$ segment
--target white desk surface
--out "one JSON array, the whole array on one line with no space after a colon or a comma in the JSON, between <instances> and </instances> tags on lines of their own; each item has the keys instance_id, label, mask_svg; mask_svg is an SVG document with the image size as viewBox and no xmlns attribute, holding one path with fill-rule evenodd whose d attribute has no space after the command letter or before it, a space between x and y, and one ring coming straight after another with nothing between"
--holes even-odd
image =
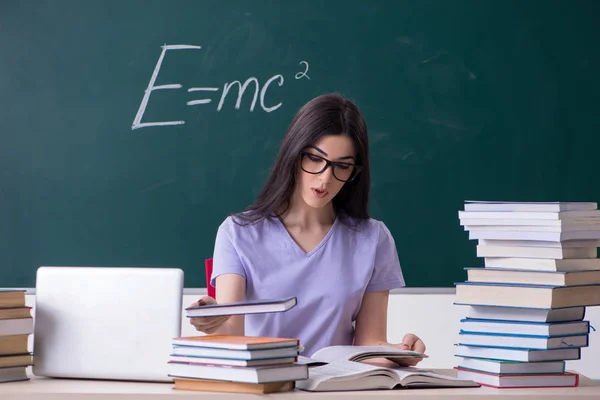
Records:
<instances>
[{"instance_id":1,"label":"white desk surface","mask_svg":"<svg viewBox=\"0 0 600 400\"><path fill-rule=\"evenodd\" d=\"M573 397L580 399L600 399L600 384L580 374L580 386L573 388L543 388L513 389L497 389L486 387L474 388L389 390L350 392L333 392L323 393L299 391L261 395L172 390L172 383L123 382L115 381L60 379L37 377L31 376L29 381L6 383L0 384L0 400L72 400L77 399L106 400L163 400L172 399L176 396L192 396L198 400L256 399L266 396L278 399L310 399L344 400L348 397L359 399L358 397L371 399L404 396L414 396L422 400L430 398L441 399L463 399L472 400L505 398L534 400L551 398L562 399ZM454 375L454 370L438 370L442 373Z\"/></svg>"}]
</instances>

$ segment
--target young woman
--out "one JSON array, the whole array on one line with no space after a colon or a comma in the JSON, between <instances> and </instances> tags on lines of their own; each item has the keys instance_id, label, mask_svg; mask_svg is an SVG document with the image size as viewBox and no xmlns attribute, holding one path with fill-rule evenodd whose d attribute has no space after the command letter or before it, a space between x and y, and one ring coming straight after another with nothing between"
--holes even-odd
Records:
<instances>
[{"instance_id":1,"label":"young woman","mask_svg":"<svg viewBox=\"0 0 600 400\"><path fill-rule=\"evenodd\" d=\"M198 305L297 296L297 306L286 312L240 316L195 318L190 320L197 330L210 334L219 333L243 335L299 338L304 348L303 355L311 356L318 349L332 345L386 345L422 352L426 351L424 343L414 334L405 335L401 344L388 344L386 337L389 290L405 286L393 237L383 222L369 218L368 207L370 179L368 137L366 124L358 108L350 101L337 94L326 94L313 99L301 108L291 122L264 188L254 203L242 212L229 217L219 226L214 250L212 283L216 288L216 299L205 296L193 305Z\"/></svg>"}]
</instances>

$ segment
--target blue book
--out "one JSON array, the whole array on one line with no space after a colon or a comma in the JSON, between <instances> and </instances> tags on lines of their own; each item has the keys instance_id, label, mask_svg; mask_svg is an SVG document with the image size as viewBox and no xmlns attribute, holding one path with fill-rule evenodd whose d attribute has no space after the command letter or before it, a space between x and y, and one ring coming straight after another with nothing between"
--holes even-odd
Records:
<instances>
[{"instance_id":1,"label":"blue book","mask_svg":"<svg viewBox=\"0 0 600 400\"><path fill-rule=\"evenodd\" d=\"M548 323L544 322L516 321L490 320L466 318L461 320L460 327L461 331L472 333L492 333L510 335L539 336L552 337L560 336L588 334L590 331L590 326L589 321L576 321Z\"/></svg>"},{"instance_id":2,"label":"blue book","mask_svg":"<svg viewBox=\"0 0 600 400\"><path fill-rule=\"evenodd\" d=\"M470 346L478 346L504 348L535 349L555 349L575 347L588 347L589 334L551 337L543 336L509 335L490 333L473 333L460 331L459 336L459 344Z\"/></svg>"},{"instance_id":3,"label":"blue book","mask_svg":"<svg viewBox=\"0 0 600 400\"><path fill-rule=\"evenodd\" d=\"M282 312L286 311L296 306L297 302L296 296L284 299L270 299L252 300L240 302L221 304L204 305L185 308L186 314L189 318L197 317L220 316L228 315L251 314L263 313Z\"/></svg>"},{"instance_id":4,"label":"blue book","mask_svg":"<svg viewBox=\"0 0 600 400\"><path fill-rule=\"evenodd\" d=\"M600 284L600 270L562 271L544 271L520 269L515 269L495 267L480 268L464 268L467 272L467 281L472 282L505 283L508 284L534 284L558 286L589 285Z\"/></svg>"},{"instance_id":5,"label":"blue book","mask_svg":"<svg viewBox=\"0 0 600 400\"><path fill-rule=\"evenodd\" d=\"M470 346L457 344L455 347L455 355L460 357L479 358L510 361L527 362L555 361L564 360L579 360L581 357L581 347L572 347L559 349L545 350L530 349L508 348L503 348L480 346Z\"/></svg>"}]
</instances>

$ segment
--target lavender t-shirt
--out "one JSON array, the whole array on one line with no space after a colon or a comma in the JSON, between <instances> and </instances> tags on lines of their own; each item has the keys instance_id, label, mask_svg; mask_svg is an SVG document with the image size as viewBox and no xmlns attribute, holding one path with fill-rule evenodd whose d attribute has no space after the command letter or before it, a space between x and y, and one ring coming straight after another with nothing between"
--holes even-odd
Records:
<instances>
[{"instance_id":1,"label":"lavender t-shirt","mask_svg":"<svg viewBox=\"0 0 600 400\"><path fill-rule=\"evenodd\" d=\"M251 336L289 337L298 338L304 348L303 355L309 356L321 348L332 345L352 345L354 334L354 322L359 311L364 293L399 288L405 285L393 237L383 222L372 219L364 221L358 228L346 226L337 218L328 233L316 248L307 253L298 246L279 219L265 220L252 225L240 226L229 217L218 228L213 259L213 273L211 279L213 286L217 276L228 273L239 274L246 279L246 300L252 300L297 297L297 306L286 312L245 315L245 334Z\"/></svg>"}]
</instances>

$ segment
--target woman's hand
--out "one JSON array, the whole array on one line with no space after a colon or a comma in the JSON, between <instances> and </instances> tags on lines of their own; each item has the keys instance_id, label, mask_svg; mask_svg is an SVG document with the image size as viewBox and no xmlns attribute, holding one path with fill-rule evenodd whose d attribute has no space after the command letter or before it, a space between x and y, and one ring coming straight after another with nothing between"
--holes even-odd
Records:
<instances>
[{"instance_id":1,"label":"woman's hand","mask_svg":"<svg viewBox=\"0 0 600 400\"><path fill-rule=\"evenodd\" d=\"M417 336L413 334L406 334L403 338L401 343L394 344L391 346L404 350L408 350L420 353L425 353L426 347L423 341ZM423 358L415 358L406 360L406 365L410 366L414 366L418 364Z\"/></svg>"},{"instance_id":2,"label":"woman's hand","mask_svg":"<svg viewBox=\"0 0 600 400\"><path fill-rule=\"evenodd\" d=\"M211 317L202 317L190 318L190 323L194 326L196 330L202 332L206 334L212 334L218 331L221 326L231 317L229 316L213 316ZM217 304L216 300L209 296L203 296L203 297L189 306L192 307L207 305L212 305Z\"/></svg>"}]
</instances>

